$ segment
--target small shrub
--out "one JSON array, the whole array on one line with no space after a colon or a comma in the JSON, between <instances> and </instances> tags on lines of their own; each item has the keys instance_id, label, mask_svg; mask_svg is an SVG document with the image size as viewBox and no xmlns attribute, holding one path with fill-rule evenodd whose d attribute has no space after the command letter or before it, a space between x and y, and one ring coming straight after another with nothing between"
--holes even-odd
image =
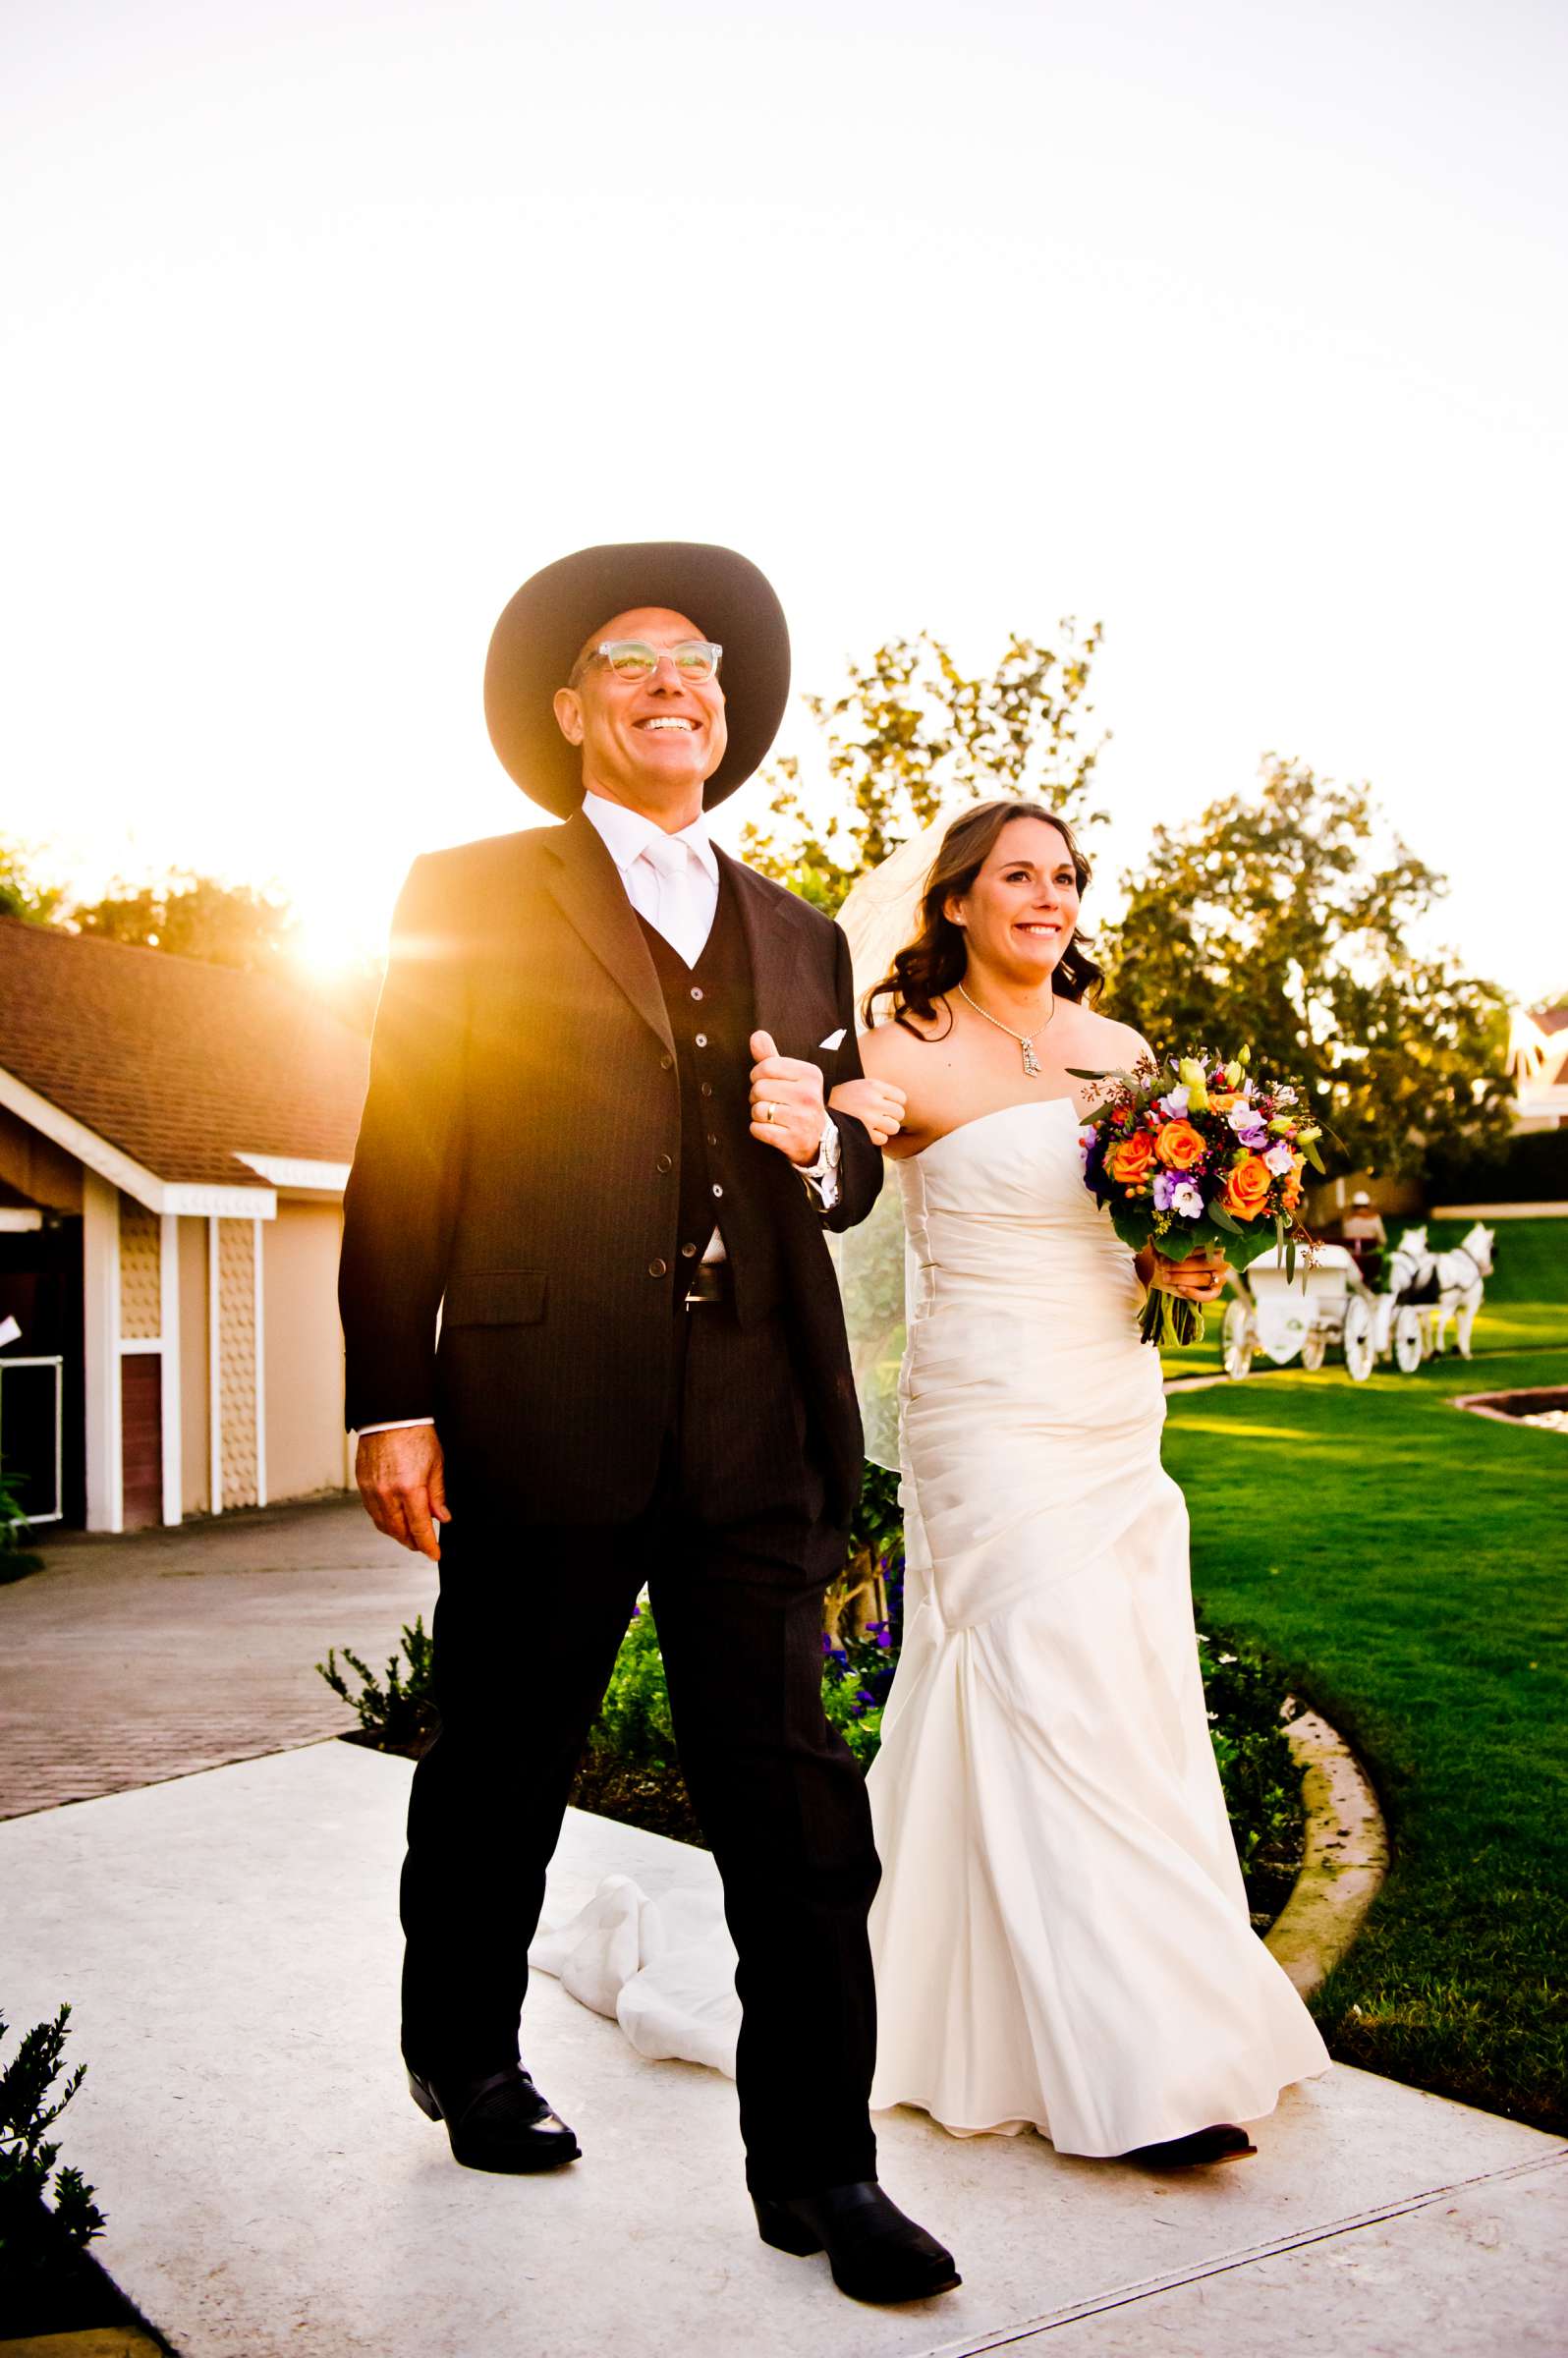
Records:
<instances>
[{"instance_id":1,"label":"small shrub","mask_svg":"<svg viewBox=\"0 0 1568 2358\"><path fill-rule=\"evenodd\" d=\"M653 1617L646 1602L636 1605L588 1742L590 1755L609 1756L638 1768L668 1769L678 1763L667 1684Z\"/></svg>"},{"instance_id":2,"label":"small shrub","mask_svg":"<svg viewBox=\"0 0 1568 2358\"><path fill-rule=\"evenodd\" d=\"M42 1559L26 1544L32 1537L21 1503L18 1478L8 1474L4 1464L0 1461L0 1585L19 1579L41 1567Z\"/></svg>"},{"instance_id":3,"label":"small shrub","mask_svg":"<svg viewBox=\"0 0 1568 2358\"><path fill-rule=\"evenodd\" d=\"M1212 1741L1233 1834L1255 1915L1269 1922L1283 1905L1300 1869L1303 1852L1304 1807L1300 1776L1285 1732L1280 1675L1260 1653L1241 1642L1199 1633L1198 1644Z\"/></svg>"},{"instance_id":4,"label":"small shrub","mask_svg":"<svg viewBox=\"0 0 1568 2358\"><path fill-rule=\"evenodd\" d=\"M418 1755L432 1740L438 1721L432 1689L433 1639L424 1629L421 1616L402 1629L402 1650L409 1666L405 1677L398 1653L387 1659L384 1687L361 1656L345 1646L342 1658L363 1682L359 1694L353 1694L338 1664L336 1649L330 1649L325 1662L314 1665L319 1675L356 1712L364 1738L384 1750Z\"/></svg>"},{"instance_id":5,"label":"small shrub","mask_svg":"<svg viewBox=\"0 0 1568 2358\"><path fill-rule=\"evenodd\" d=\"M105 2221L79 2170L69 2165L58 2167L59 2145L48 2134L82 2084L86 2066L79 2065L51 2102L50 2091L59 2075L71 2007L63 2002L52 2022L39 2023L22 2037L16 2053L0 2075L0 2274L21 2275L55 2264L63 2251L82 2249L102 2230ZM0 2016L0 2043L9 2028Z\"/></svg>"}]
</instances>

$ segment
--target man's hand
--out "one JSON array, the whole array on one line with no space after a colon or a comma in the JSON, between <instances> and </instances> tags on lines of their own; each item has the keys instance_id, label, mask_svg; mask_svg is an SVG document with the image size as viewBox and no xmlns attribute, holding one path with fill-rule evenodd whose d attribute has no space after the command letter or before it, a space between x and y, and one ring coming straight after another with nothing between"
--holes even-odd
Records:
<instances>
[{"instance_id":1,"label":"man's hand","mask_svg":"<svg viewBox=\"0 0 1568 2358\"><path fill-rule=\"evenodd\" d=\"M866 1076L837 1085L828 1102L833 1111L843 1111L859 1119L868 1132L873 1144L880 1148L902 1129L907 1101L906 1092L896 1085Z\"/></svg>"},{"instance_id":2,"label":"man's hand","mask_svg":"<svg viewBox=\"0 0 1568 2358\"><path fill-rule=\"evenodd\" d=\"M813 1163L819 1154L826 1116L822 1073L816 1064L780 1056L770 1036L759 1030L752 1035L749 1048L755 1060L751 1076L751 1136L781 1151L792 1162L804 1168Z\"/></svg>"},{"instance_id":3,"label":"man's hand","mask_svg":"<svg viewBox=\"0 0 1568 2358\"><path fill-rule=\"evenodd\" d=\"M436 1527L452 1520L445 1498L443 1453L433 1424L364 1434L358 1441L356 1479L362 1499L375 1527L407 1547L439 1562L440 1548Z\"/></svg>"}]
</instances>

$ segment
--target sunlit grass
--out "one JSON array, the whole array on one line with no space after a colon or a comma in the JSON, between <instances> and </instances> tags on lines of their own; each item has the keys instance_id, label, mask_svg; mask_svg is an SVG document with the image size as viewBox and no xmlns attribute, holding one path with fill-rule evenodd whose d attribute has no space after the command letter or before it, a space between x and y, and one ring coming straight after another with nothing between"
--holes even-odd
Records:
<instances>
[{"instance_id":1,"label":"sunlit grass","mask_svg":"<svg viewBox=\"0 0 1568 2358\"><path fill-rule=\"evenodd\" d=\"M1391 1825L1395 1866L1361 1939L1316 2003L1337 2055L1544 2125L1568 2129L1568 1439L1475 1417L1452 1406L1459 1392L1568 1384L1568 1222L1510 1223L1471 1362L1433 1361L1409 1377L1384 1370L1358 1387L1337 1365L1311 1376L1296 1368L1170 1400L1165 1458L1186 1490L1193 1516L1195 1586L1213 1620L1255 1638L1284 1662L1294 1685L1348 1735L1370 1767Z\"/></svg>"}]
</instances>

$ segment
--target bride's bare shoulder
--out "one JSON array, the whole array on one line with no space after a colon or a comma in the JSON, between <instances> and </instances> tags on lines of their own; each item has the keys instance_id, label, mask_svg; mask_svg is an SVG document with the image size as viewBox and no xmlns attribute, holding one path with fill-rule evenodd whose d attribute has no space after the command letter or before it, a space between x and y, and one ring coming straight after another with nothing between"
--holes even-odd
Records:
<instances>
[{"instance_id":1,"label":"bride's bare shoulder","mask_svg":"<svg viewBox=\"0 0 1568 2358\"><path fill-rule=\"evenodd\" d=\"M908 1086L910 1076L929 1066L928 1049L945 1039L952 1024L942 1002L937 1002L934 1020L928 1022L907 1012L901 1020L882 1020L861 1036L859 1042L864 1068L869 1075Z\"/></svg>"},{"instance_id":2,"label":"bride's bare shoulder","mask_svg":"<svg viewBox=\"0 0 1568 2358\"><path fill-rule=\"evenodd\" d=\"M1148 1044L1134 1027L1116 1021L1079 1003L1073 1003L1072 1029L1075 1047L1081 1046L1086 1052L1085 1062L1093 1061L1102 1069L1122 1068L1129 1069L1152 1056Z\"/></svg>"}]
</instances>

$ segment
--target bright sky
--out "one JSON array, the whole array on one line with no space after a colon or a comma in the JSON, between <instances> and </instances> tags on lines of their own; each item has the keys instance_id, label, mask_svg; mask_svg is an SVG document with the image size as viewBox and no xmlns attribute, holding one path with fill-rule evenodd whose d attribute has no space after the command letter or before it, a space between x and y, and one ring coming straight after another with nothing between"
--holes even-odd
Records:
<instances>
[{"instance_id":1,"label":"bright sky","mask_svg":"<svg viewBox=\"0 0 1568 2358\"><path fill-rule=\"evenodd\" d=\"M977 665L1070 611L1106 622L1097 713L1114 731L1099 790L1116 814L1101 870L1136 859L1150 825L1251 785L1267 748L1372 785L1408 840L1455 881L1438 933L1525 997L1567 986L1562 674L1568 416L1568 14L1553 0L1258 0L695 4L671 12L616 0L11 0L0 21L0 201L7 224L0 383L6 419L0 833L51 847L46 865L84 886L176 865L285 886L325 943L379 941L399 875L418 849L532 821L487 746L478 684L493 617L528 572L586 541L668 535L732 542L771 573L793 622L798 685L831 689L846 653L927 624ZM725 834L763 801L755 789L726 806ZM780 747L806 752L812 724L795 712Z\"/></svg>"}]
</instances>

